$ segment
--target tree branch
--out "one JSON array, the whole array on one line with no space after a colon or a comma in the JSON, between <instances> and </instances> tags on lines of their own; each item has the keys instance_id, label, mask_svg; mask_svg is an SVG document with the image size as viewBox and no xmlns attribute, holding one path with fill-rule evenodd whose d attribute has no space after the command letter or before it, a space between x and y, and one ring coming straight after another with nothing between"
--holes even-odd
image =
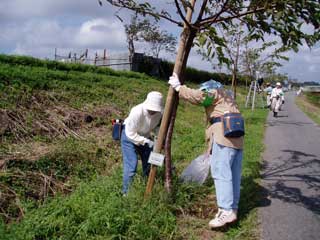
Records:
<instances>
[{"instance_id":1,"label":"tree branch","mask_svg":"<svg viewBox=\"0 0 320 240\"><path fill-rule=\"evenodd\" d=\"M116 7L123 8L131 10L142 13L146 15L149 15L155 18L162 18L179 26L179 27L183 27L183 23L169 17L164 14L147 10L140 7L134 6L127 6L126 4L122 4L112 1L107 0L110 4Z\"/></svg>"},{"instance_id":2,"label":"tree branch","mask_svg":"<svg viewBox=\"0 0 320 240\"><path fill-rule=\"evenodd\" d=\"M201 22L202 17L204 13L207 3L208 0L204 0L201 7L198 17L196 21L196 24L200 22Z\"/></svg>"},{"instance_id":3,"label":"tree branch","mask_svg":"<svg viewBox=\"0 0 320 240\"><path fill-rule=\"evenodd\" d=\"M212 17L206 18L199 22L199 25L204 25L207 23L205 22L211 19L213 22L211 24L216 21L217 18L226 10L225 8L227 5L229 1L230 0L226 0L226 1L221 8L219 12Z\"/></svg>"},{"instance_id":4,"label":"tree branch","mask_svg":"<svg viewBox=\"0 0 320 240\"><path fill-rule=\"evenodd\" d=\"M216 16L209 18L200 22L200 25L210 24L222 22L230 20L237 18L238 18L258 12L266 10L265 9L265 7L261 7L261 8L254 9L249 11L249 10L245 12L237 14L238 15L233 15L228 17L216 18Z\"/></svg>"},{"instance_id":5,"label":"tree branch","mask_svg":"<svg viewBox=\"0 0 320 240\"><path fill-rule=\"evenodd\" d=\"M187 25L189 29L194 28L196 28L188 22L182 12L178 2L177 0L174 0L179 16L182 18L183 22ZM193 12L193 9L192 10Z\"/></svg>"}]
</instances>

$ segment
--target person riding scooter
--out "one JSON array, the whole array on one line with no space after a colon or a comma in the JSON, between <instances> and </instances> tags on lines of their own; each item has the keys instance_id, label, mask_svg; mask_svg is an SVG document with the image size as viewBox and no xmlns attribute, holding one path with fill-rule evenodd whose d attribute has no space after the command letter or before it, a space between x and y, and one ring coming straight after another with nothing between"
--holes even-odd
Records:
<instances>
[{"instance_id":1,"label":"person riding scooter","mask_svg":"<svg viewBox=\"0 0 320 240\"><path fill-rule=\"evenodd\" d=\"M281 107L282 103L284 100L284 94L281 88L281 83L277 81L276 86L272 91L271 94L271 109L273 112L273 116L276 117L278 116L278 113Z\"/></svg>"}]
</instances>

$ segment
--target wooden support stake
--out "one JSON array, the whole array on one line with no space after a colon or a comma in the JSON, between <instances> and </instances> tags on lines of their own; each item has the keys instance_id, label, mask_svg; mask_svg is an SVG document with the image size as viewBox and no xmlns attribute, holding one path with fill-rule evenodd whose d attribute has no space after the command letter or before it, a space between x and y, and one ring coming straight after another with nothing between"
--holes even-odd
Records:
<instances>
[{"instance_id":1,"label":"wooden support stake","mask_svg":"<svg viewBox=\"0 0 320 240\"><path fill-rule=\"evenodd\" d=\"M161 123L157 141L153 151L159 153L162 149L166 136L168 128L172 110L174 101L174 95L177 94L174 89L170 85L168 92L164 111ZM183 68L183 64L186 63L185 58L187 57L186 52L189 54L189 51L186 51L186 44L187 44L191 29L190 30L188 26L185 22L184 29L181 35L178 51L174 68L174 72L179 76L181 76L181 72ZM145 194L145 198L151 194L156 174L156 166L151 165L151 167ZM194 7L196 0L191 0L190 3L191 7L188 7L186 18L187 22L191 22L192 15Z\"/></svg>"}]
</instances>

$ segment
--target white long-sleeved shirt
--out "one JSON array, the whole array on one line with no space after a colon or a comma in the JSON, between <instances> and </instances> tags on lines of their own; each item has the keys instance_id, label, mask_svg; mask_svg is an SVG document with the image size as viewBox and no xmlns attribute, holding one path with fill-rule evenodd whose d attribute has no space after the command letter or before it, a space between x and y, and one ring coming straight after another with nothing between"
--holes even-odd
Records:
<instances>
[{"instance_id":1,"label":"white long-sleeved shirt","mask_svg":"<svg viewBox=\"0 0 320 240\"><path fill-rule=\"evenodd\" d=\"M158 124L159 124L162 117L162 113L158 112L152 115L149 114L143 103L140 104L132 108L129 115L125 120L124 122L125 126L125 131L126 135L130 141L131 141L136 145L143 145L147 142L146 141L150 136L151 131L156 128Z\"/></svg>"},{"instance_id":2,"label":"white long-sleeved shirt","mask_svg":"<svg viewBox=\"0 0 320 240\"><path fill-rule=\"evenodd\" d=\"M284 94L281 88L274 88L271 93L271 98L278 96L281 97L282 100L284 100Z\"/></svg>"}]
</instances>

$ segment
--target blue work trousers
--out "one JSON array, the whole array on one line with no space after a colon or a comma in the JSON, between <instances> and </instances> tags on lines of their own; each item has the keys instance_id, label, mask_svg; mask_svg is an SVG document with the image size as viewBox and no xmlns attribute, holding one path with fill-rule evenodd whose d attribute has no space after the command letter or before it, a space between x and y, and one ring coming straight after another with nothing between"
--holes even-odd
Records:
<instances>
[{"instance_id":1,"label":"blue work trousers","mask_svg":"<svg viewBox=\"0 0 320 240\"><path fill-rule=\"evenodd\" d=\"M211 173L214 180L215 187L216 191L217 203L218 207L227 210L238 209L238 207L240 196L241 172L242 170L242 162L243 150L239 149L232 148L213 143L211 162Z\"/></svg>"},{"instance_id":2,"label":"blue work trousers","mask_svg":"<svg viewBox=\"0 0 320 240\"><path fill-rule=\"evenodd\" d=\"M140 155L142 162L143 175L148 176L150 168L150 164L148 164L148 159L150 154L152 150L147 144L143 146L139 145L140 146L136 145L128 139L125 133L125 129L122 130L121 139L121 145L123 161L123 182L122 193L125 194L127 193L130 185L137 170L138 160L138 155Z\"/></svg>"}]
</instances>

